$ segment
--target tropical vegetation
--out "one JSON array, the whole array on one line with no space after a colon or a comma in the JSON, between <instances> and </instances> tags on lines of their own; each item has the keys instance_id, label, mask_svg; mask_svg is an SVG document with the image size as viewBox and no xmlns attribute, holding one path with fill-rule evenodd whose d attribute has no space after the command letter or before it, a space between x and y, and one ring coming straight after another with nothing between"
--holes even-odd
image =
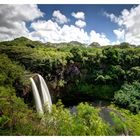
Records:
<instances>
[{"instance_id":1,"label":"tropical vegetation","mask_svg":"<svg viewBox=\"0 0 140 140\"><path fill-rule=\"evenodd\" d=\"M24 37L20 37L11 41L0 42L0 135L100 135L140 135L140 47L132 45L128 43L122 43L119 45L102 46L98 43L94 42L88 46L75 41L68 43L49 43L45 44L40 42L30 40ZM46 113L41 119L36 112L29 78L36 73L42 74L49 88L53 102L52 111L51 113ZM101 107L91 105L95 100L108 101L110 105ZM75 111L71 111L71 106L75 106Z\"/></svg>"}]
</instances>

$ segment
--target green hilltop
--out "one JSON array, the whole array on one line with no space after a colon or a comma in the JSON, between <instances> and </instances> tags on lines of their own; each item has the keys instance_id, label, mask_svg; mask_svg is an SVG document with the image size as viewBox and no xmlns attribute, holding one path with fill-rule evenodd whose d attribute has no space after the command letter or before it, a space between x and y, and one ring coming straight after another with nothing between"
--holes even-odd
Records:
<instances>
[{"instance_id":1,"label":"green hilltop","mask_svg":"<svg viewBox=\"0 0 140 140\"><path fill-rule=\"evenodd\" d=\"M93 135L140 135L140 47L125 42L118 45L101 46L98 42L94 42L89 45L83 44L76 41L60 43L44 43L37 41L33 41L25 37L22 37L9 41L0 42L0 135ZM52 113L46 114L43 119L39 118L36 112L29 78L36 73L37 73L43 76L49 88L53 102ZM110 103L107 107L92 106L91 103L100 100ZM72 114L69 108L71 106L76 106L76 112ZM105 113L111 120L106 119ZM105 108L108 112L103 113Z\"/></svg>"}]
</instances>

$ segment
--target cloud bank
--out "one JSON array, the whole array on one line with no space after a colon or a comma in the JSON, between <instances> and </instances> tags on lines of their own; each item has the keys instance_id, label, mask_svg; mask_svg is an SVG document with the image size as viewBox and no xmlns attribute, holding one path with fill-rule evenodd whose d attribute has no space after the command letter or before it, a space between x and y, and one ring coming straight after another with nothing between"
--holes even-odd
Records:
<instances>
[{"instance_id":1,"label":"cloud bank","mask_svg":"<svg viewBox=\"0 0 140 140\"><path fill-rule=\"evenodd\" d=\"M114 29L113 31L114 33L117 37L118 41L123 41L128 42L132 44L136 44L136 45L140 44L140 27L139 29L140 23L140 5L137 6L130 9L131 10L124 9L119 16L114 15L113 13L109 13L105 12L105 14L109 19L110 17L111 22L113 22L117 24L118 24L118 29Z\"/></svg>"},{"instance_id":2,"label":"cloud bank","mask_svg":"<svg viewBox=\"0 0 140 140\"><path fill-rule=\"evenodd\" d=\"M98 42L102 45L106 45L111 43L104 33L98 33L94 30L92 30L88 33L83 29L86 25L85 18L85 13L83 12L71 13L71 14L75 19L75 24L70 24L69 22L70 20L59 10L54 10L52 14L52 18L48 20L45 20L44 17L45 13L44 13L39 9L37 5L33 4L35 5L0 5L0 41L13 39L17 37L24 36L29 38L33 40L38 40L44 42L63 42L78 41L82 43L89 44L93 42Z\"/></svg>"},{"instance_id":3,"label":"cloud bank","mask_svg":"<svg viewBox=\"0 0 140 140\"><path fill-rule=\"evenodd\" d=\"M112 31L116 36L116 40L115 42L111 42L105 33L99 33L94 29L91 30L87 32L86 29L87 25L86 20L86 13L82 12L83 11L69 13L71 17L73 17L73 23L72 25L70 20L63 12L59 10L55 10L53 11L50 19L46 20L44 15L48 13L43 13L38 7L36 4L32 5L17 5L11 4L13 5L0 5L0 41L6 40L10 40L17 37L24 36L34 40L37 40L45 42L59 42L80 41L78 42L89 44L93 42L98 42L102 45L112 44L117 42L118 43L125 41L134 44L140 44L140 27L139 29L140 21L140 5L133 7L129 10L126 9L122 10L120 15L115 15L114 13L110 13L104 12L105 16L110 19L110 21L118 25L118 28L112 30L114 31Z\"/></svg>"},{"instance_id":4,"label":"cloud bank","mask_svg":"<svg viewBox=\"0 0 140 140\"><path fill-rule=\"evenodd\" d=\"M0 40L6 40L13 39L13 38L21 36L21 35L28 36L29 32L28 28L26 27L26 23L29 22L30 22L40 17L43 17L43 12L40 11L40 9L38 9L37 5L0 5Z\"/></svg>"}]
</instances>

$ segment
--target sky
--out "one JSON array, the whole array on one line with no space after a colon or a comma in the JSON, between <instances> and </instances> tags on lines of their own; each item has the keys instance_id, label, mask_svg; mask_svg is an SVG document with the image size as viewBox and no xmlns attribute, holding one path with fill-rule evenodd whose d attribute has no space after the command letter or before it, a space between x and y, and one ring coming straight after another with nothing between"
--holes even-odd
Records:
<instances>
[{"instance_id":1,"label":"sky","mask_svg":"<svg viewBox=\"0 0 140 140\"><path fill-rule=\"evenodd\" d=\"M48 42L56 43L63 42L78 41L82 43L89 44L93 42L97 42L102 45L114 44L118 44L122 42L128 42L136 45L140 44L140 5L112 5L106 4L102 5L92 4L88 5L82 4L70 5L66 5L55 4L51 5L47 4L39 5L33 4L35 5L17 5L11 4L13 5L4 4L6 5L0 5L0 41L11 40L18 37L23 36L27 37L33 40L37 40L45 43Z\"/></svg>"}]
</instances>

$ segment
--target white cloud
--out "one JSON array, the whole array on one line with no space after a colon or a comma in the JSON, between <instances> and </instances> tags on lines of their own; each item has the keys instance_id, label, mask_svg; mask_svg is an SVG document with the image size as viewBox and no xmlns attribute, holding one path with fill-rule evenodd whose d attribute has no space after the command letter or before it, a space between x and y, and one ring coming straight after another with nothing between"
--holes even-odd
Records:
<instances>
[{"instance_id":1,"label":"white cloud","mask_svg":"<svg viewBox=\"0 0 140 140\"><path fill-rule=\"evenodd\" d=\"M124 33L124 29L115 29L117 30L113 30L114 34L116 35L118 40L120 40L124 41L125 39Z\"/></svg>"},{"instance_id":2,"label":"white cloud","mask_svg":"<svg viewBox=\"0 0 140 140\"><path fill-rule=\"evenodd\" d=\"M84 29L80 29L85 26L86 26L86 22L85 22L81 20L77 20L75 23L75 25L65 25L65 24L62 26L58 25L59 21L57 20L54 21L50 20L44 21L46 20L42 20L40 21L34 22L31 24L31 28L33 28L34 32L33 30L30 34L30 38L35 40L39 40L45 42L51 42L56 43L63 42L78 41L82 43L90 44L93 41L97 42L100 41L99 43L102 45L105 45L109 43L109 41L105 35L103 34L96 33L93 29L89 35ZM81 18L85 19L80 15L78 14L79 17L77 18ZM54 14L53 12L53 18L54 16L55 18ZM59 13L58 10L57 13ZM62 19L61 21L63 21ZM56 15L56 12L55 14Z\"/></svg>"},{"instance_id":3,"label":"white cloud","mask_svg":"<svg viewBox=\"0 0 140 140\"><path fill-rule=\"evenodd\" d=\"M58 42L60 39L60 34L59 30L60 32L60 27L57 23L52 21L53 20L49 20L47 21L41 21L33 22L31 25L31 26L34 30L34 31L30 33L30 38L34 40L37 39L35 40L39 40L45 42Z\"/></svg>"},{"instance_id":4,"label":"white cloud","mask_svg":"<svg viewBox=\"0 0 140 140\"><path fill-rule=\"evenodd\" d=\"M96 31L92 30L90 33L89 39L90 37L90 42L97 42L101 44L102 45L107 45L111 43L109 39L108 39L104 33L99 34L101 33L96 33Z\"/></svg>"},{"instance_id":5,"label":"white cloud","mask_svg":"<svg viewBox=\"0 0 140 140\"><path fill-rule=\"evenodd\" d=\"M102 45L106 45L111 43L110 42L105 35L105 34L101 33L103 34L96 33L96 31L92 30L89 35L84 29L82 29L73 25L64 25L61 27L55 22L51 21L53 20L50 20L46 21L41 21L33 22L31 25L31 26L34 30L34 31L30 33L30 38L35 40L39 40L45 42L52 42L57 43L62 42L79 41L79 42L89 44L93 42L98 42Z\"/></svg>"},{"instance_id":6,"label":"white cloud","mask_svg":"<svg viewBox=\"0 0 140 140\"><path fill-rule=\"evenodd\" d=\"M119 45L121 42L118 40L116 41L111 42L111 45Z\"/></svg>"},{"instance_id":7,"label":"white cloud","mask_svg":"<svg viewBox=\"0 0 140 140\"><path fill-rule=\"evenodd\" d=\"M54 17L54 20L60 24L63 24L68 22L68 20L66 16L62 14L59 10L56 10L54 11L52 16Z\"/></svg>"},{"instance_id":8,"label":"white cloud","mask_svg":"<svg viewBox=\"0 0 140 140\"><path fill-rule=\"evenodd\" d=\"M48 20L44 20L38 19L44 15L37 6L38 5L0 5L0 40L9 40L17 37L24 36L31 38L29 39L38 40L44 42L61 42L80 41L78 42L89 44L93 42L98 42L102 45L105 45L110 43L110 42L106 36L102 33L100 34L93 30L88 33L82 28L82 27L86 26L86 22L79 19L84 19L84 13L82 12L75 13L74 17L75 16L78 20L75 23L75 25L69 25L63 24L68 22L68 19L58 10L53 12L53 18ZM27 21L29 24L31 21L30 28L33 30L29 30L26 25Z\"/></svg>"},{"instance_id":9,"label":"white cloud","mask_svg":"<svg viewBox=\"0 0 140 140\"><path fill-rule=\"evenodd\" d=\"M80 19L84 20L85 18L85 13L84 12L80 12L74 13L74 11L71 15L77 19Z\"/></svg>"},{"instance_id":10,"label":"white cloud","mask_svg":"<svg viewBox=\"0 0 140 140\"><path fill-rule=\"evenodd\" d=\"M0 5L0 40L8 40L12 39L16 37L23 36L28 36L29 31L28 30L26 26L26 22L31 21L33 21L35 19L43 16L43 13L38 9L37 5L17 5L11 4L13 5Z\"/></svg>"},{"instance_id":11,"label":"white cloud","mask_svg":"<svg viewBox=\"0 0 140 140\"><path fill-rule=\"evenodd\" d=\"M116 16L112 13L110 14L106 12L104 12L104 15L109 18L110 18L111 21L116 23L120 25L122 25L122 21L121 18Z\"/></svg>"},{"instance_id":12,"label":"white cloud","mask_svg":"<svg viewBox=\"0 0 140 140\"><path fill-rule=\"evenodd\" d=\"M110 18L112 22L114 22L118 24L119 28L114 30L114 33L118 36L116 37L120 40L118 41L123 40L130 43L138 45L139 43L140 45L140 27L139 29L140 23L140 5L137 6L130 9L131 10L124 9L118 17L113 14L108 14L107 12L106 16Z\"/></svg>"},{"instance_id":13,"label":"white cloud","mask_svg":"<svg viewBox=\"0 0 140 140\"><path fill-rule=\"evenodd\" d=\"M77 20L75 23L75 25L81 28L86 26L86 22L81 20Z\"/></svg>"},{"instance_id":14,"label":"white cloud","mask_svg":"<svg viewBox=\"0 0 140 140\"><path fill-rule=\"evenodd\" d=\"M46 20L40 20L42 21L39 20L36 22L31 23L31 28L32 28L37 31L38 30L42 30L51 31L55 31L60 29L60 28L57 23L52 21L53 20L44 21Z\"/></svg>"},{"instance_id":15,"label":"white cloud","mask_svg":"<svg viewBox=\"0 0 140 140\"><path fill-rule=\"evenodd\" d=\"M87 32L84 31L84 30L77 27L73 25L67 26L69 25L64 25L61 30L61 37L62 41L63 39L67 42L74 41L78 41L82 43L88 43L88 36Z\"/></svg>"},{"instance_id":16,"label":"white cloud","mask_svg":"<svg viewBox=\"0 0 140 140\"><path fill-rule=\"evenodd\" d=\"M40 21L32 23L31 26L35 31L34 30L31 34L30 32L30 36L33 40L34 37L40 36L39 39L42 38L44 38L44 42L63 42L78 41L84 43L86 42L87 44L88 37L87 33L84 30L77 27L73 25L64 25L61 27L55 22L54 22L50 20L46 21Z\"/></svg>"}]
</instances>

